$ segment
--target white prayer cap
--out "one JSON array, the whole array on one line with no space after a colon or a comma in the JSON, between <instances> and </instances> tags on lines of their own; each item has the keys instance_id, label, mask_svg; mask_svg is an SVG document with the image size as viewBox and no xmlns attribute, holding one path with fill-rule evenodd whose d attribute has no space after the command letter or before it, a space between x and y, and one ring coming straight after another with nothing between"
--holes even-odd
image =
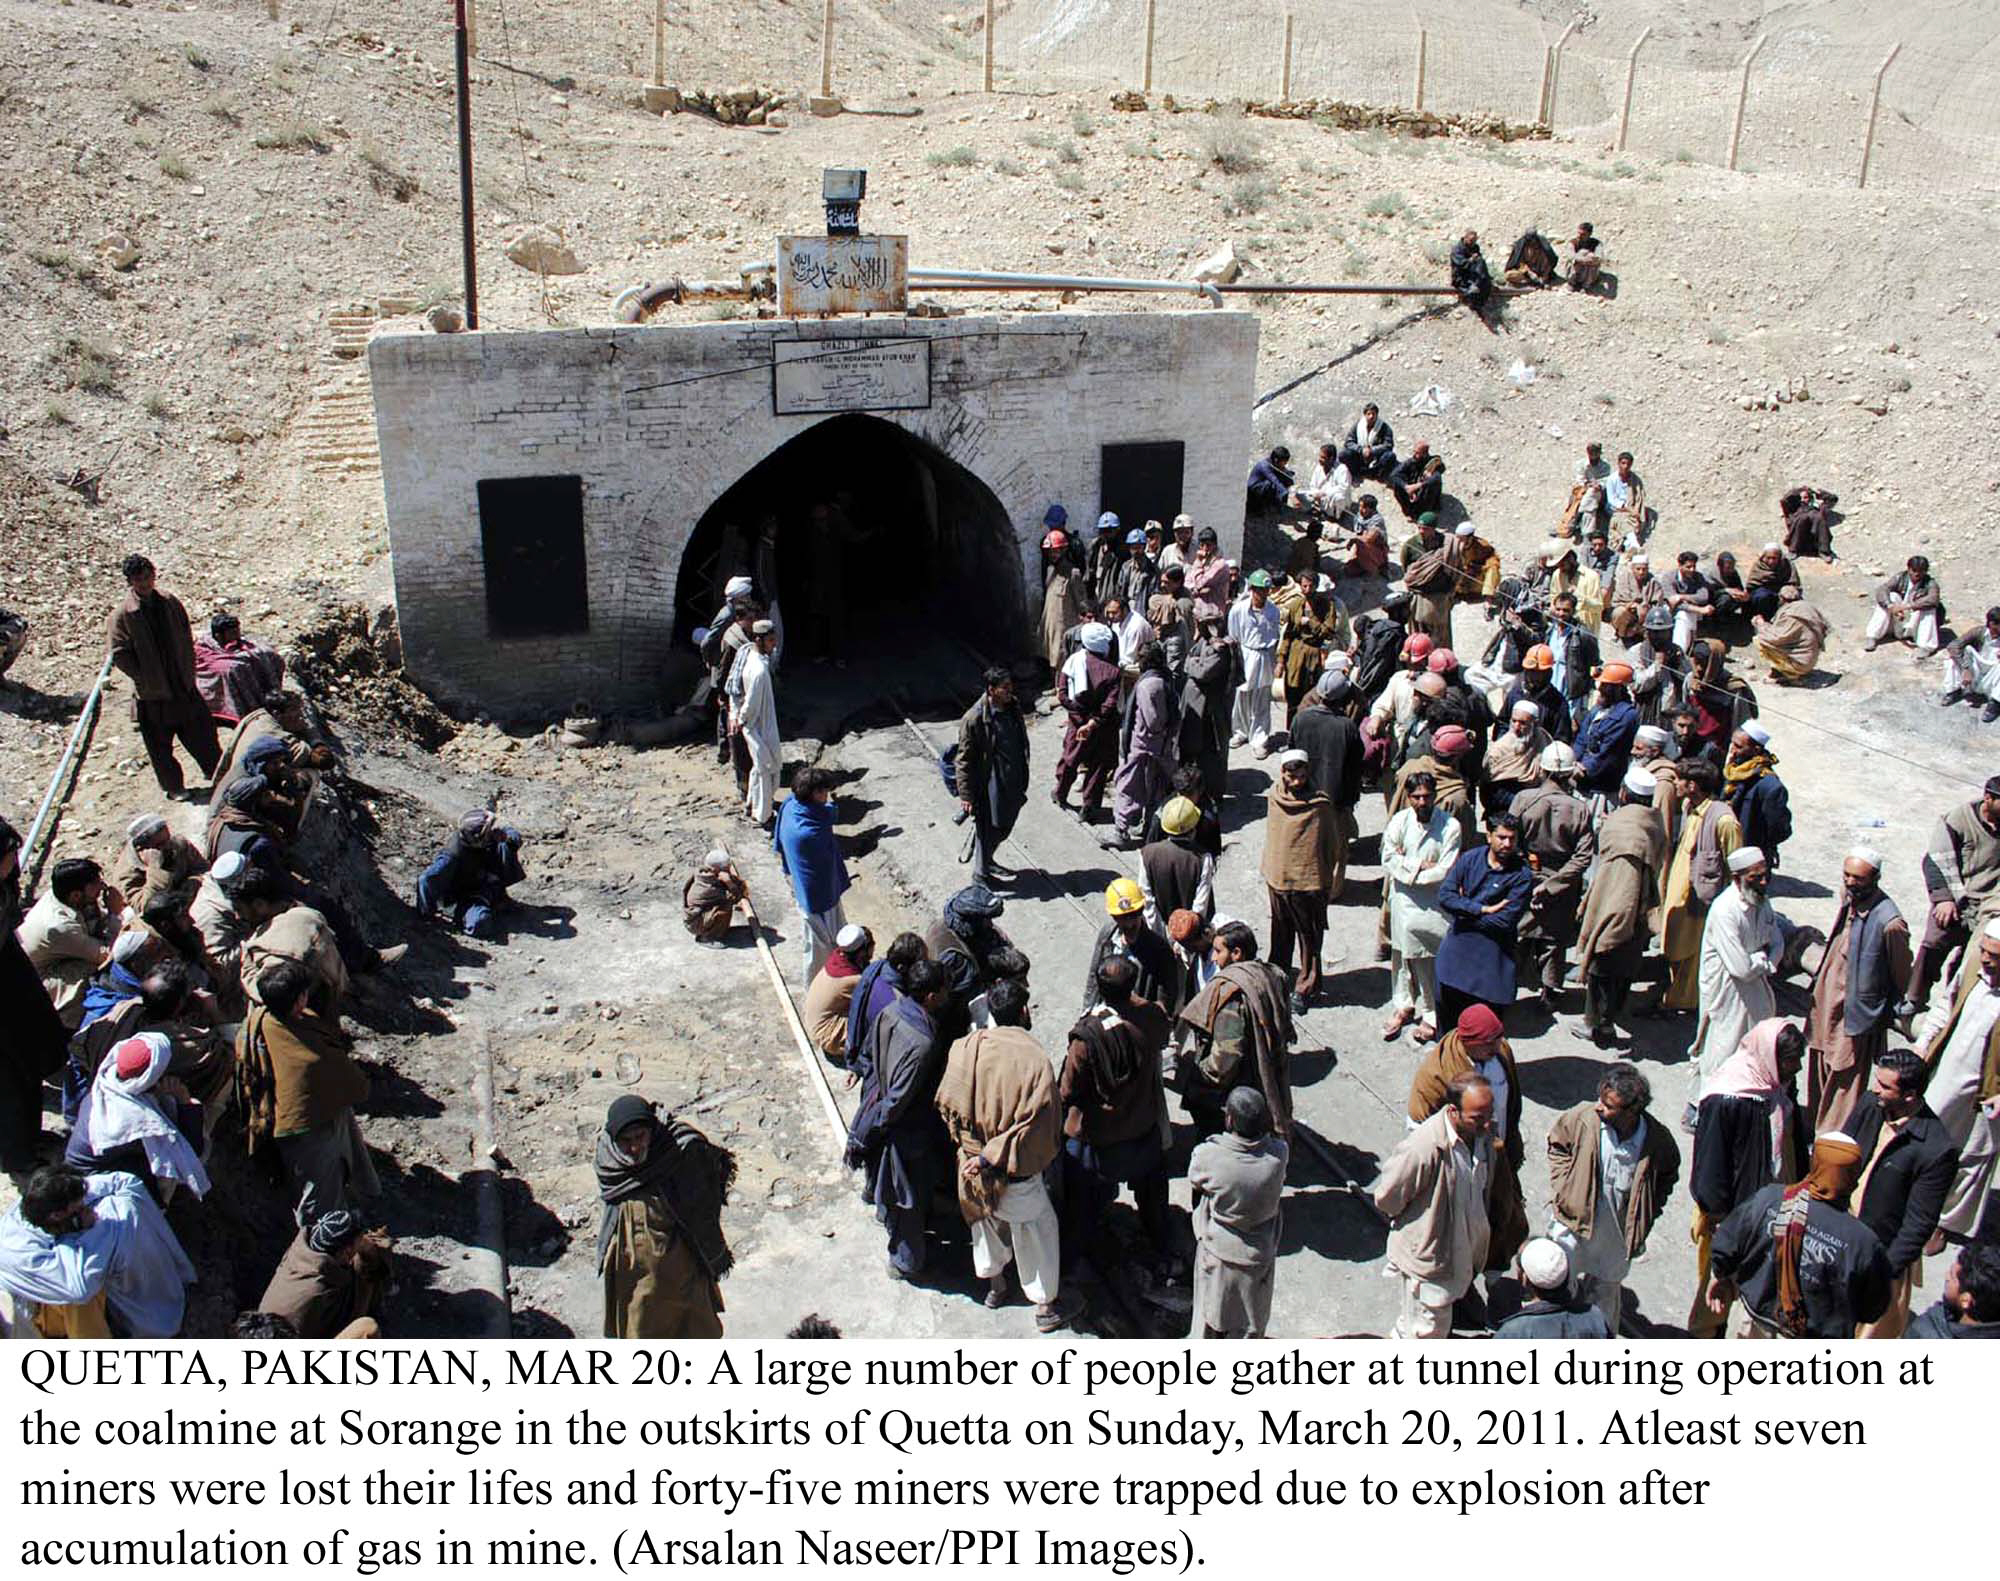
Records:
<instances>
[{"instance_id":1,"label":"white prayer cap","mask_svg":"<svg viewBox=\"0 0 2000 1581\"><path fill-rule=\"evenodd\" d=\"M1337 650L1325 656L1323 672L1344 673L1350 670L1353 662L1351 654L1343 650Z\"/></svg>"},{"instance_id":2,"label":"white prayer cap","mask_svg":"<svg viewBox=\"0 0 2000 1581\"><path fill-rule=\"evenodd\" d=\"M1731 874L1739 874L1766 862L1765 853L1757 846L1746 845L1740 847L1728 856L1728 866Z\"/></svg>"},{"instance_id":3,"label":"white prayer cap","mask_svg":"<svg viewBox=\"0 0 2000 1581\"><path fill-rule=\"evenodd\" d=\"M704 858L704 867L717 868L729 866L731 862L731 857L727 850L721 847L717 847L710 850Z\"/></svg>"},{"instance_id":4,"label":"white prayer cap","mask_svg":"<svg viewBox=\"0 0 2000 1581\"><path fill-rule=\"evenodd\" d=\"M1628 553L1628 559L1631 564L1641 566L1650 566L1649 556L1635 545Z\"/></svg>"},{"instance_id":5,"label":"white prayer cap","mask_svg":"<svg viewBox=\"0 0 2000 1581\"><path fill-rule=\"evenodd\" d=\"M243 853L236 851L222 853L210 868L210 876L219 884L226 884L238 877L249 864Z\"/></svg>"},{"instance_id":6,"label":"white prayer cap","mask_svg":"<svg viewBox=\"0 0 2000 1581\"><path fill-rule=\"evenodd\" d=\"M1769 730L1756 720L1751 720L1741 726L1742 733L1758 745L1770 745L1771 737Z\"/></svg>"},{"instance_id":7,"label":"white prayer cap","mask_svg":"<svg viewBox=\"0 0 2000 1581\"><path fill-rule=\"evenodd\" d=\"M752 637L759 637L774 634L776 625L768 619L758 619L750 626Z\"/></svg>"},{"instance_id":8,"label":"white prayer cap","mask_svg":"<svg viewBox=\"0 0 2000 1581\"><path fill-rule=\"evenodd\" d=\"M1863 862L1878 874L1883 870L1885 863L1882 853L1875 848L1863 845L1858 845L1848 850L1848 859Z\"/></svg>"},{"instance_id":9,"label":"white prayer cap","mask_svg":"<svg viewBox=\"0 0 2000 1581\"><path fill-rule=\"evenodd\" d=\"M1514 704L1510 712L1510 718L1523 718L1540 719L1540 708L1534 703L1524 698Z\"/></svg>"},{"instance_id":10,"label":"white prayer cap","mask_svg":"<svg viewBox=\"0 0 2000 1581\"><path fill-rule=\"evenodd\" d=\"M724 587L724 595L728 598L734 598L751 594L754 585L752 579L746 575L737 575L727 580Z\"/></svg>"},{"instance_id":11,"label":"white prayer cap","mask_svg":"<svg viewBox=\"0 0 2000 1581\"><path fill-rule=\"evenodd\" d=\"M1098 621L1084 625L1080 634L1080 642L1088 652L1101 656L1109 653L1115 640L1112 629Z\"/></svg>"},{"instance_id":12,"label":"white prayer cap","mask_svg":"<svg viewBox=\"0 0 2000 1581\"><path fill-rule=\"evenodd\" d=\"M867 931L858 924L847 924L836 934L835 945L842 950L851 950L858 947L868 939Z\"/></svg>"},{"instance_id":13,"label":"white prayer cap","mask_svg":"<svg viewBox=\"0 0 2000 1581\"><path fill-rule=\"evenodd\" d=\"M1577 766L1574 752L1570 746L1561 742L1551 742L1540 754L1539 765L1543 772L1553 774L1567 774L1575 771Z\"/></svg>"},{"instance_id":14,"label":"white prayer cap","mask_svg":"<svg viewBox=\"0 0 2000 1581\"><path fill-rule=\"evenodd\" d=\"M120 964L129 964L148 948L152 937L146 930L139 928L127 928L119 933L112 946L111 952L113 961Z\"/></svg>"},{"instance_id":15,"label":"white prayer cap","mask_svg":"<svg viewBox=\"0 0 2000 1581\"><path fill-rule=\"evenodd\" d=\"M1307 765L1310 761L1308 753L1301 749L1294 748L1281 753L1276 761L1281 769L1295 764L1300 765Z\"/></svg>"},{"instance_id":16,"label":"white prayer cap","mask_svg":"<svg viewBox=\"0 0 2000 1581\"><path fill-rule=\"evenodd\" d=\"M1670 744L1671 738L1668 729L1655 725L1642 725L1637 732L1636 740L1647 745L1663 748Z\"/></svg>"},{"instance_id":17,"label":"white prayer cap","mask_svg":"<svg viewBox=\"0 0 2000 1581\"><path fill-rule=\"evenodd\" d=\"M168 825L163 817L155 813L147 813L134 818L128 827L128 839L134 844L153 837L167 829Z\"/></svg>"},{"instance_id":18,"label":"white prayer cap","mask_svg":"<svg viewBox=\"0 0 2000 1581\"><path fill-rule=\"evenodd\" d=\"M1658 782L1656 776L1643 768L1630 767L1624 777L1622 782L1625 789L1635 797L1650 798L1656 791Z\"/></svg>"},{"instance_id":19,"label":"white prayer cap","mask_svg":"<svg viewBox=\"0 0 2000 1581\"><path fill-rule=\"evenodd\" d=\"M1984 938L2000 942L2000 916L1988 921L1983 932Z\"/></svg>"},{"instance_id":20,"label":"white prayer cap","mask_svg":"<svg viewBox=\"0 0 2000 1581\"><path fill-rule=\"evenodd\" d=\"M1523 1278L1535 1289L1543 1291L1560 1290L1567 1285L1569 1277L1569 1258L1563 1247L1552 1239L1536 1238L1525 1245L1519 1255Z\"/></svg>"},{"instance_id":21,"label":"white prayer cap","mask_svg":"<svg viewBox=\"0 0 2000 1581\"><path fill-rule=\"evenodd\" d=\"M1762 553L1782 553L1781 545L1775 541L1765 543Z\"/></svg>"},{"instance_id":22,"label":"white prayer cap","mask_svg":"<svg viewBox=\"0 0 2000 1581\"><path fill-rule=\"evenodd\" d=\"M1454 530L1455 536L1462 537L1471 537L1475 535L1475 524L1469 520L1459 524Z\"/></svg>"}]
</instances>

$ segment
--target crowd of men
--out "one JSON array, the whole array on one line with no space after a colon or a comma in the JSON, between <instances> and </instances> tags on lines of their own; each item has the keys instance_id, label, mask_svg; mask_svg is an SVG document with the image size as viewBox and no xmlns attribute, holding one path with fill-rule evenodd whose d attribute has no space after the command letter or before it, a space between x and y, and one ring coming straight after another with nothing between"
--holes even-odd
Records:
<instances>
[{"instance_id":1,"label":"crowd of men","mask_svg":"<svg viewBox=\"0 0 2000 1581\"><path fill-rule=\"evenodd\" d=\"M1044 1330L1076 1321L1075 1266L1122 1267L1149 1293L1189 1281L1197 1334L1256 1335L1268 1324L1293 1111L1286 1063L1302 1017L1349 987L1323 972L1323 935L1342 894L1362 795L1384 798L1377 955L1389 968L1388 1038L1418 1045L1405 1140L1374 1185L1406 1337L1438 1337L1483 1321L1479 1284L1524 1298L1502 1335L1640 1332L1625 1277L1685 1175L1701 1272L1685 1326L1747 1337L1988 1333L2000 1314L1999 1212L1989 1213L1999 1099L2000 918L2000 789L1946 815L1923 869L1931 911L1913 940L1871 847L1850 851L1830 939L1774 910L1767 893L1793 831L1777 733L1730 655L1749 647L1780 686L1812 675L1828 633L1797 572L1799 544L1833 557L1825 491L1788 493L1784 532L1749 563L1683 552L1658 576L1647 546L1658 519L1631 455L1585 446L1550 540L1514 572L1468 522L1444 531L1443 461L1421 443L1399 460L1394 432L1372 404L1300 481L1283 446L1256 462L1246 492L1252 517L1285 526L1283 563L1244 569L1189 517L1129 525L1107 511L1086 537L1054 506L1043 521L1041 646L1063 732L1046 793L1111 847L1136 852L1138 876L1112 882L1071 1025L1045 1048L1029 1012L1028 959L1001 928L1007 898L1032 880L998 861L1036 782L1017 675L991 669L947 759L973 873L928 931L879 942L838 908L847 880L818 771L801 779L775 826L806 939L807 1032L855 1092L848 1156L885 1230L889 1277L927 1277L943 1203L955 1196L989 1305L1009 1300L1008 1267ZM1685 1028L1691 1080L1680 1106L1655 1114L1650 1082L1626 1059L1603 1064L1596 1096L1559 1115L1548 1137L1550 1201L1537 1216L1522 1195L1521 1087L1507 1030L1524 995L1608 1055L1632 1048L1636 1017ZM1869 636L1944 653L1963 694L1986 698L2000 663L2000 609L1970 638L1944 644L1919 559L1883 588ZM1251 921L1220 914L1215 899L1231 755L1274 760L1254 857L1268 908ZM1192 1123L1193 1258L1168 1230L1172 1092ZM689 883L689 929L728 927L743 881L720 850ZM1966 1247L1942 1304L1912 1316L1921 1259L1948 1240ZM1451 648L1461 605L1483 611L1492 635L1475 662ZM1801 978L1805 1024L1779 1016L1778 989ZM1380 482L1409 527L1393 539L1368 483ZM728 611L754 639L758 605L743 586ZM1942 971L1963 960L1921 1026ZM1339 590L1400 569L1384 589Z\"/></svg>"},{"instance_id":2,"label":"crowd of men","mask_svg":"<svg viewBox=\"0 0 2000 1581\"><path fill-rule=\"evenodd\" d=\"M250 1182L288 1204L295 1233L236 1332L249 1336L368 1337L392 1276L392 1245L370 1216L382 1189L355 1114L371 1087L341 1017L361 979L395 965L408 945L372 946L305 835L320 780L341 766L273 649L245 638L235 616L218 613L198 639L180 600L159 586L153 563L135 553L122 566L128 593L109 621L110 660L132 685L134 715L160 791L160 808L134 817L115 852L55 854L33 905L22 908L21 836L0 821L0 1163L20 1184L20 1202L0 1219L0 1284L18 1330L54 1337L168 1338L180 1332L195 1271L179 1236L215 1188L219 1150L242 1150ZM482 807L468 812L416 883L415 910L481 939L504 933L509 886L521 879L521 836ZM210 783L190 791L181 752ZM47 1101L59 1108L63 1129L45 1130Z\"/></svg>"}]
</instances>

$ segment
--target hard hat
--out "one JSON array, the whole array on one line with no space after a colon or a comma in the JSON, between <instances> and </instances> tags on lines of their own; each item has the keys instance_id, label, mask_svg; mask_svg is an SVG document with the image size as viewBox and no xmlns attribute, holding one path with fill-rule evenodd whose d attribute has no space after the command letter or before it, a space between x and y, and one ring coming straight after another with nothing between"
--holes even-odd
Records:
<instances>
[{"instance_id":1,"label":"hard hat","mask_svg":"<svg viewBox=\"0 0 2000 1581\"><path fill-rule=\"evenodd\" d=\"M1577 771L1577 761L1573 750L1568 744L1552 741L1540 754L1539 765L1542 771L1554 775L1564 775Z\"/></svg>"},{"instance_id":2,"label":"hard hat","mask_svg":"<svg viewBox=\"0 0 2000 1581\"><path fill-rule=\"evenodd\" d=\"M1052 529L1044 537L1042 541L1042 548L1047 551L1058 552L1067 547L1069 540L1068 535L1060 529Z\"/></svg>"},{"instance_id":3,"label":"hard hat","mask_svg":"<svg viewBox=\"0 0 2000 1581\"><path fill-rule=\"evenodd\" d=\"M1458 663L1454 652L1448 648L1435 648L1428 656L1427 665L1430 672L1442 675L1456 668Z\"/></svg>"},{"instance_id":4,"label":"hard hat","mask_svg":"<svg viewBox=\"0 0 2000 1581\"><path fill-rule=\"evenodd\" d=\"M1554 658L1552 648L1546 644L1535 644L1529 648L1523 657L1522 666L1524 670L1552 670Z\"/></svg>"},{"instance_id":5,"label":"hard hat","mask_svg":"<svg viewBox=\"0 0 2000 1581\"><path fill-rule=\"evenodd\" d=\"M1601 684L1620 685L1630 685L1634 678L1634 671L1631 665L1622 661L1611 661L1598 667L1594 676Z\"/></svg>"},{"instance_id":6,"label":"hard hat","mask_svg":"<svg viewBox=\"0 0 2000 1581\"><path fill-rule=\"evenodd\" d=\"M1160 814L1160 824L1163 832L1170 836L1187 835L1196 828L1200 819L1199 809L1193 801L1183 796L1176 796L1169 799L1162 808Z\"/></svg>"},{"instance_id":7,"label":"hard hat","mask_svg":"<svg viewBox=\"0 0 2000 1581\"><path fill-rule=\"evenodd\" d=\"M1138 883L1129 878L1118 878L1110 884L1105 893L1106 910L1113 918L1142 912L1144 908L1144 899Z\"/></svg>"}]
</instances>

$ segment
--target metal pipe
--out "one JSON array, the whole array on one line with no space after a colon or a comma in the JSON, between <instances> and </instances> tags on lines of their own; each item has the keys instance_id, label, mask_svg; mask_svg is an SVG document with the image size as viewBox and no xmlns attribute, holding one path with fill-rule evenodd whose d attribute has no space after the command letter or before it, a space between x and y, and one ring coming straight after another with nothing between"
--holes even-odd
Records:
<instances>
[{"instance_id":1,"label":"metal pipe","mask_svg":"<svg viewBox=\"0 0 2000 1581\"><path fill-rule=\"evenodd\" d=\"M1553 129L1557 103L1563 50L1569 37L1579 23L1574 18L1565 28L1552 47L1545 75L1546 86L1544 111L1541 123Z\"/></svg>"},{"instance_id":2,"label":"metal pipe","mask_svg":"<svg viewBox=\"0 0 2000 1581\"><path fill-rule=\"evenodd\" d=\"M479 327L477 294L469 70L469 44L466 0L455 0L456 84L462 236L462 256L464 283L466 329L475 330Z\"/></svg>"},{"instance_id":3,"label":"metal pipe","mask_svg":"<svg viewBox=\"0 0 2000 1581\"><path fill-rule=\"evenodd\" d=\"M43 799L29 827L21 848L21 882L23 895L31 899L43 863L36 850L46 834L52 836L55 822L52 815L67 796L66 784L73 782L75 771L80 766L81 754L101 710L101 700L112 666L111 658L107 655L75 726Z\"/></svg>"},{"instance_id":4,"label":"metal pipe","mask_svg":"<svg viewBox=\"0 0 2000 1581\"><path fill-rule=\"evenodd\" d=\"M1648 25L1642 31L1629 52L1616 148L1620 153L1626 150L1635 80L1637 59L1641 49L1650 37L1652 28Z\"/></svg>"},{"instance_id":5,"label":"metal pipe","mask_svg":"<svg viewBox=\"0 0 2000 1581\"><path fill-rule=\"evenodd\" d=\"M1752 64L1765 46L1767 35L1759 36L1741 63L1739 92L1728 149L1727 168L1733 171L1738 168L1738 156L1745 117Z\"/></svg>"},{"instance_id":6,"label":"metal pipe","mask_svg":"<svg viewBox=\"0 0 2000 1581\"><path fill-rule=\"evenodd\" d=\"M1887 71L1899 55L1903 44L1899 41L1890 50L1875 75L1864 141L1862 160L1857 184L1860 189L1866 187L1879 111L1883 80Z\"/></svg>"}]
</instances>

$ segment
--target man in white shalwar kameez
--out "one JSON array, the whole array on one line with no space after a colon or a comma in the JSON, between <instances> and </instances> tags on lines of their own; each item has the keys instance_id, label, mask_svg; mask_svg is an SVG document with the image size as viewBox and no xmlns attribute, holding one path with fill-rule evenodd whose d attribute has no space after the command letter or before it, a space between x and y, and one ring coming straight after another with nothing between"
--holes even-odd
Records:
<instances>
[{"instance_id":1,"label":"man in white shalwar kameez","mask_svg":"<svg viewBox=\"0 0 2000 1581\"><path fill-rule=\"evenodd\" d=\"M1275 661L1282 628L1282 615L1270 598L1271 576L1261 569L1249 575L1247 593L1233 605L1228 615L1227 634L1238 648L1245 680L1235 693L1231 747L1250 744L1259 757L1267 755Z\"/></svg>"},{"instance_id":2,"label":"man in white shalwar kameez","mask_svg":"<svg viewBox=\"0 0 2000 1581\"><path fill-rule=\"evenodd\" d=\"M1419 1038L1437 1025L1435 957L1450 922L1437 900L1443 883L1460 854L1461 824L1455 813L1436 806L1434 778L1421 770L1404 783L1405 804L1390 820L1381 839L1381 865L1389 885L1388 908L1392 1016L1384 1028L1384 1037L1395 1038L1412 1020L1419 1021Z\"/></svg>"},{"instance_id":3,"label":"man in white shalwar kameez","mask_svg":"<svg viewBox=\"0 0 2000 1581\"><path fill-rule=\"evenodd\" d=\"M1960 1152L1959 1170L1947 1196L1939 1228L1966 1241L1978 1237L1993 1185L1996 1161L2000 1153L2000 1051L1995 1051L1996 1024L2000 1024L2000 918L1987 921L1979 937L1977 974L1934 1009L1914 1041L1933 1067L1924 1099Z\"/></svg>"},{"instance_id":4,"label":"man in white shalwar kameez","mask_svg":"<svg viewBox=\"0 0 2000 1581\"><path fill-rule=\"evenodd\" d=\"M1694 1037L1695 1056L1690 1104L1699 1105L1707 1078L1731 1055L1756 1024L1777 1015L1773 980L1784 951L1776 914L1764 897L1770 868L1762 850L1746 844L1728 856L1733 883L1716 898L1704 924L1698 967L1699 1018Z\"/></svg>"},{"instance_id":5,"label":"man in white shalwar kameez","mask_svg":"<svg viewBox=\"0 0 2000 1581\"><path fill-rule=\"evenodd\" d=\"M82 1310L102 1296L114 1336L160 1340L177 1336L183 1319L186 1288L195 1281L195 1271L158 1206L135 1175L119 1172L85 1176L57 1167L32 1176L20 1205L0 1220L0 1288L13 1300L17 1337L33 1337L33 1321L20 1322L34 1306L63 1310L54 1330L78 1322ZM76 1337L90 1337L80 1325L67 1330Z\"/></svg>"},{"instance_id":6,"label":"man in white shalwar kameez","mask_svg":"<svg viewBox=\"0 0 2000 1581\"><path fill-rule=\"evenodd\" d=\"M777 643L772 622L760 619L752 626L752 640L740 657L740 696L736 702L732 729L742 735L751 760L745 804L747 815L760 827L768 827L773 817L782 753L770 659Z\"/></svg>"}]
</instances>

